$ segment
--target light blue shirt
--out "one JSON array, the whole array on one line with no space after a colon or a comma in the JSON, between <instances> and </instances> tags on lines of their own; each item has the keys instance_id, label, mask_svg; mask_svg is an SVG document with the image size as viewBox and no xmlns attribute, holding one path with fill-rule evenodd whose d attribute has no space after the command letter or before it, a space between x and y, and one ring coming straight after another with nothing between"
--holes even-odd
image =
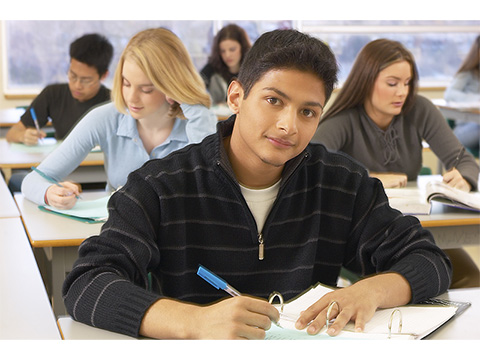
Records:
<instances>
[{"instance_id":1,"label":"light blue shirt","mask_svg":"<svg viewBox=\"0 0 480 360\"><path fill-rule=\"evenodd\" d=\"M480 102L480 79L471 71L467 71L465 72L461 72L456 75L452 82L447 88L444 94L444 98L448 101L459 102Z\"/></svg>"},{"instance_id":2,"label":"light blue shirt","mask_svg":"<svg viewBox=\"0 0 480 360\"><path fill-rule=\"evenodd\" d=\"M206 136L215 132L217 119L213 112L202 105L192 105L182 104L181 108L187 120L176 119L171 133L163 143L157 146L148 154L139 135L137 127L137 120L129 115L119 113L112 102L95 108L85 115L61 144L39 165L38 169L58 181L64 181L69 174L76 169L94 147L98 145L104 154L105 162L104 166L107 177L107 190L112 191L125 184L129 173L139 168L148 160L163 157L192 143L201 142ZM22 192L26 198L40 205L45 205L44 196L46 191L52 184L35 172L31 172L24 179L22 183Z\"/></svg>"}]
</instances>

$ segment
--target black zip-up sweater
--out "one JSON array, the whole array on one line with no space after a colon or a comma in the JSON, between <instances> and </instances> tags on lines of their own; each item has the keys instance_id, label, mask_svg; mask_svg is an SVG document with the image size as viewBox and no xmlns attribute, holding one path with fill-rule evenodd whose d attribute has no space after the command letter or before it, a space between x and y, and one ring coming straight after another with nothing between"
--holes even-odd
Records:
<instances>
[{"instance_id":1,"label":"black zip-up sweater","mask_svg":"<svg viewBox=\"0 0 480 360\"><path fill-rule=\"evenodd\" d=\"M202 264L223 278L242 293L266 298L273 291L280 291L287 300L318 282L334 286L342 266L364 275L382 272L399 272L409 281L412 291L412 303L445 292L450 284L451 268L449 260L435 244L431 234L421 227L418 220L390 208L381 182L368 176L364 168L346 155L328 152L323 145L310 145L299 155L286 164L277 198L266 220L262 234L258 234L255 220L242 195L221 140L232 133L233 118L219 124L217 133L205 138L202 143L188 146L162 159L152 160L130 175L126 185L113 195L109 203L109 217L100 234L84 241L79 250L79 258L65 282L63 290L68 313L77 321L137 337L143 315L151 304L163 296L196 303L208 303L227 296L196 275L198 265ZM265 258L259 261L259 245L263 241ZM148 272L153 280L149 286Z\"/></svg>"}]
</instances>

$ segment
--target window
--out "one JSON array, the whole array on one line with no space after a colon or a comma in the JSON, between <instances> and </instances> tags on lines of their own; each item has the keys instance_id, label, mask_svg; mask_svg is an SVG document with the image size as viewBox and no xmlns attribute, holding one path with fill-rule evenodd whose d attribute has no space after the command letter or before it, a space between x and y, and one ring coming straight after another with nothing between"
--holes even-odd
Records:
<instances>
[{"instance_id":1,"label":"window","mask_svg":"<svg viewBox=\"0 0 480 360\"><path fill-rule=\"evenodd\" d=\"M214 34L224 25L233 22L245 28L253 43L264 32L279 28L297 28L321 39L328 43L336 55L340 65L340 83L346 78L358 52L366 43L377 38L385 37L402 42L414 55L419 69L421 86L446 86L462 62L478 32L480 21L456 21L452 20L436 21L392 21L388 20L366 21L351 20L297 21L284 20L252 21L216 21L203 20L193 21L183 20L141 21L111 20L99 21L9 20L3 22L4 61L7 71L4 93L9 94L36 94L46 85L55 82L65 82L69 63L68 47L75 38L87 33L97 32L106 35L114 46L114 57L106 84L111 87L111 79L121 52L131 37L137 32L150 27L166 27L178 35L189 51L196 67L200 70L207 61Z\"/></svg>"},{"instance_id":2,"label":"window","mask_svg":"<svg viewBox=\"0 0 480 360\"><path fill-rule=\"evenodd\" d=\"M449 83L467 54L475 38L479 33L480 21L446 21L306 21L302 22L302 30L323 40L328 43L336 55L340 66L339 78L341 83L346 78L360 49L370 41L380 38L387 38L401 42L405 47L411 51L416 61L420 78L420 86L444 86Z\"/></svg>"},{"instance_id":3,"label":"window","mask_svg":"<svg viewBox=\"0 0 480 360\"><path fill-rule=\"evenodd\" d=\"M72 41L85 34L97 32L106 36L114 46L114 55L110 68L110 74L105 83L110 88L115 68L122 51L132 36L142 30L154 27L165 27L172 31L182 40L189 52L195 65L199 70L206 64L214 34L230 21L208 21L204 20L194 21L179 20L147 21L120 21L116 20L94 21L67 21L29 20L21 21L3 21L4 25L5 60L7 71L6 87L4 93L9 94L36 94L48 84L67 81L66 75L69 65L69 46ZM281 27L291 27L291 21L234 21L240 26L244 27L253 42L262 32Z\"/></svg>"}]
</instances>

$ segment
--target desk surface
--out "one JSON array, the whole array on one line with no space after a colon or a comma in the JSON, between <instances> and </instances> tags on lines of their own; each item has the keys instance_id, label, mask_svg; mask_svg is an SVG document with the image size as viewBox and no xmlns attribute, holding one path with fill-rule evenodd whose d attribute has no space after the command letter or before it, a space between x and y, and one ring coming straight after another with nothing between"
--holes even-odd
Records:
<instances>
[{"instance_id":1,"label":"desk surface","mask_svg":"<svg viewBox=\"0 0 480 360\"><path fill-rule=\"evenodd\" d=\"M480 103L468 103L452 102L448 102L443 99L433 99L432 101L439 109L442 113L446 119L451 119L456 121L465 122L475 122L480 123Z\"/></svg>"},{"instance_id":2,"label":"desk surface","mask_svg":"<svg viewBox=\"0 0 480 360\"><path fill-rule=\"evenodd\" d=\"M2 175L0 173L0 218L19 217L20 214L14 200Z\"/></svg>"},{"instance_id":3,"label":"desk surface","mask_svg":"<svg viewBox=\"0 0 480 360\"><path fill-rule=\"evenodd\" d=\"M39 148L33 147L31 152L23 151L17 151L13 145L7 142L5 138L1 138L0 141L0 168L13 169L27 169L33 166L39 165L48 155L53 148L48 147L48 151L39 151ZM80 165L81 166L87 166L104 165L104 156L103 152L90 152Z\"/></svg>"},{"instance_id":4,"label":"desk surface","mask_svg":"<svg viewBox=\"0 0 480 360\"><path fill-rule=\"evenodd\" d=\"M454 318L429 336L428 339L442 340L449 339L459 340L468 339L475 339L480 340L480 327L477 325L480 320L480 288L467 289L451 290L439 297L456 301L465 301L473 303L464 313L459 316ZM98 339L103 340L112 339L125 340L136 339L131 337L92 327L76 321L67 316L58 318L58 324L64 339L69 340L79 339L88 340Z\"/></svg>"},{"instance_id":5,"label":"desk surface","mask_svg":"<svg viewBox=\"0 0 480 360\"><path fill-rule=\"evenodd\" d=\"M20 119L21 116L25 113L25 109L21 108L9 108L5 109L0 109L0 127L10 127L17 123Z\"/></svg>"},{"instance_id":6,"label":"desk surface","mask_svg":"<svg viewBox=\"0 0 480 360\"><path fill-rule=\"evenodd\" d=\"M30 242L33 247L43 247L78 246L87 238L100 233L102 223L92 224L84 223L54 214L50 214L40 210L36 204L28 200L20 193L16 193L14 199L17 204ZM82 197L87 200L94 199L107 195L104 191L86 191L82 193Z\"/></svg>"},{"instance_id":7,"label":"desk surface","mask_svg":"<svg viewBox=\"0 0 480 360\"><path fill-rule=\"evenodd\" d=\"M20 218L5 218L0 220L0 339L61 339L52 309L37 265L22 224Z\"/></svg>"}]
</instances>

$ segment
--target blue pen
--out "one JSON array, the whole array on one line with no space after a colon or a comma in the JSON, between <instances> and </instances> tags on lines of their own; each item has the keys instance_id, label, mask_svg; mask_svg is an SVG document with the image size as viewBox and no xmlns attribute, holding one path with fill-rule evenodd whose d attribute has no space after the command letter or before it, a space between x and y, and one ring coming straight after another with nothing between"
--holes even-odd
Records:
<instances>
[{"instance_id":1,"label":"blue pen","mask_svg":"<svg viewBox=\"0 0 480 360\"><path fill-rule=\"evenodd\" d=\"M65 187L62 185L57 181L40 170L33 166L32 165L31 169L36 172L42 177L46 180L60 187ZM81 197L76 195L75 195L78 200Z\"/></svg>"},{"instance_id":2,"label":"blue pen","mask_svg":"<svg viewBox=\"0 0 480 360\"><path fill-rule=\"evenodd\" d=\"M30 111L34 124L39 135L40 137L40 128L38 122L38 121L34 108L32 107L31 109L30 107Z\"/></svg>"},{"instance_id":3,"label":"blue pen","mask_svg":"<svg viewBox=\"0 0 480 360\"><path fill-rule=\"evenodd\" d=\"M224 280L206 268L201 265L200 264L197 272L197 276L198 275L213 286L218 289L220 289L225 291L232 296L239 296L242 294L232 287Z\"/></svg>"},{"instance_id":4,"label":"blue pen","mask_svg":"<svg viewBox=\"0 0 480 360\"><path fill-rule=\"evenodd\" d=\"M223 279L206 268L201 265L200 264L196 274L202 277L206 281L216 288L223 290L232 296L241 296L240 292L231 286ZM279 312L281 318L291 321L295 322L296 319L282 312Z\"/></svg>"}]
</instances>

